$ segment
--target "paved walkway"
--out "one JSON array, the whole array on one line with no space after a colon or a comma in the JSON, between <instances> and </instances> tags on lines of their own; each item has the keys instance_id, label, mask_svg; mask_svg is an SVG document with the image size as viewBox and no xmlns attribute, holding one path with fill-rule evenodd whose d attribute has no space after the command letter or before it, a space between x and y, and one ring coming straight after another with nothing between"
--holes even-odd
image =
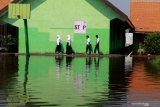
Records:
<instances>
[{"instance_id":1,"label":"paved walkway","mask_svg":"<svg viewBox=\"0 0 160 107\"><path fill-rule=\"evenodd\" d=\"M96 54L92 54L88 55L90 54L79 53L67 55L68 54L63 54L49 53L30 53L31 56L58 56L73 57L117 57L124 56L139 57L156 57L160 55L136 55L132 54L133 49L131 45L130 47L127 47L123 49L112 54L101 54L103 55ZM0 55L13 55L17 56L22 55L26 55L26 53L9 53L3 52L5 53L1 52Z\"/></svg>"}]
</instances>

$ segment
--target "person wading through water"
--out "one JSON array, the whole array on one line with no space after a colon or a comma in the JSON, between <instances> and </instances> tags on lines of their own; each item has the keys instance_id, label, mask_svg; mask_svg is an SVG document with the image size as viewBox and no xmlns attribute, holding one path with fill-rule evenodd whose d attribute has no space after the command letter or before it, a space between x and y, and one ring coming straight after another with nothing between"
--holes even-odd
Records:
<instances>
[{"instance_id":1,"label":"person wading through water","mask_svg":"<svg viewBox=\"0 0 160 107\"><path fill-rule=\"evenodd\" d=\"M71 45L71 39L70 35L67 35L67 39L66 50L66 54L73 54L74 53Z\"/></svg>"},{"instance_id":2,"label":"person wading through water","mask_svg":"<svg viewBox=\"0 0 160 107\"><path fill-rule=\"evenodd\" d=\"M97 34L96 37L96 43L94 51L95 55L97 50L99 55L100 53L99 46L100 40Z\"/></svg>"},{"instance_id":3,"label":"person wading through water","mask_svg":"<svg viewBox=\"0 0 160 107\"><path fill-rule=\"evenodd\" d=\"M91 45L89 36L87 34L86 39L86 53L87 55L89 49L89 54L93 53L92 52L92 46Z\"/></svg>"},{"instance_id":4,"label":"person wading through water","mask_svg":"<svg viewBox=\"0 0 160 107\"><path fill-rule=\"evenodd\" d=\"M56 44L57 44L56 48L55 53L64 53L62 51L62 47L60 35L57 35L57 37Z\"/></svg>"}]
</instances>

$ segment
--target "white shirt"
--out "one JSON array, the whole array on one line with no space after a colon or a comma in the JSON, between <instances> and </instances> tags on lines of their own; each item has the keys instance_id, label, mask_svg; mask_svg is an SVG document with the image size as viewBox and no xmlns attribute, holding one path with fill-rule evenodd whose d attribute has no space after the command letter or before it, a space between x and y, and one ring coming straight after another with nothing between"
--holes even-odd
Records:
<instances>
[{"instance_id":1,"label":"white shirt","mask_svg":"<svg viewBox=\"0 0 160 107\"><path fill-rule=\"evenodd\" d=\"M60 45L61 39L60 37L57 37L57 45Z\"/></svg>"},{"instance_id":2,"label":"white shirt","mask_svg":"<svg viewBox=\"0 0 160 107\"><path fill-rule=\"evenodd\" d=\"M98 44L100 40L98 37L96 40L96 44Z\"/></svg>"},{"instance_id":3,"label":"white shirt","mask_svg":"<svg viewBox=\"0 0 160 107\"><path fill-rule=\"evenodd\" d=\"M87 38L86 44L89 45L90 43L90 38Z\"/></svg>"}]
</instances>

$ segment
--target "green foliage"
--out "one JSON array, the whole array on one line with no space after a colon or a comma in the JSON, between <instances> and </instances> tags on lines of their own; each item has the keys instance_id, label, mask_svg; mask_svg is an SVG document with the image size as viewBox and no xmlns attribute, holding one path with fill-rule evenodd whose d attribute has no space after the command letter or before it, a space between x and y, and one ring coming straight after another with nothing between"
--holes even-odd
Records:
<instances>
[{"instance_id":1,"label":"green foliage","mask_svg":"<svg viewBox=\"0 0 160 107\"><path fill-rule=\"evenodd\" d=\"M151 59L147 61L147 66L149 67L149 71L153 73L157 73L160 72L160 57L156 57L156 58Z\"/></svg>"},{"instance_id":2,"label":"green foliage","mask_svg":"<svg viewBox=\"0 0 160 107\"><path fill-rule=\"evenodd\" d=\"M155 33L150 33L145 37L144 42L144 46L146 53L153 54L160 54L160 32L153 32Z\"/></svg>"}]
</instances>

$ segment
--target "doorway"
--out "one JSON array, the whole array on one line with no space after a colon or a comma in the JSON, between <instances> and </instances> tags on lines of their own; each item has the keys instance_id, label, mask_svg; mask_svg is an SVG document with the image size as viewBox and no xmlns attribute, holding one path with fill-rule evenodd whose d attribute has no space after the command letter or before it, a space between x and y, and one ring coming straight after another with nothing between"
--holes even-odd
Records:
<instances>
[{"instance_id":1,"label":"doorway","mask_svg":"<svg viewBox=\"0 0 160 107\"><path fill-rule=\"evenodd\" d=\"M4 52L17 53L18 51L18 27L12 25L7 23L1 22L0 23L0 52Z\"/></svg>"}]
</instances>

